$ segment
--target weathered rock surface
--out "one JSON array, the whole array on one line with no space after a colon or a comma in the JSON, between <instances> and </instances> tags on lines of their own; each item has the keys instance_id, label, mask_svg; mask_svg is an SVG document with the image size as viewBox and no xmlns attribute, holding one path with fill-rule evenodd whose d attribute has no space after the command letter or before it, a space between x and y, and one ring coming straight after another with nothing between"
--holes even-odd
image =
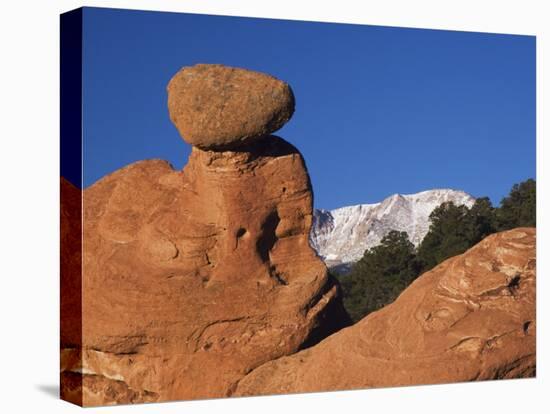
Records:
<instances>
[{"instance_id":1,"label":"weathered rock surface","mask_svg":"<svg viewBox=\"0 0 550 414\"><path fill-rule=\"evenodd\" d=\"M82 342L81 315L81 280L79 276L82 264L81 244L82 226L82 191L65 179L61 177L60 188L61 201L60 206L60 249L61 284L64 292L60 299L61 342L70 347L77 347Z\"/></svg>"},{"instance_id":2,"label":"weathered rock surface","mask_svg":"<svg viewBox=\"0 0 550 414\"><path fill-rule=\"evenodd\" d=\"M312 218L312 196L310 182L302 157L294 147L280 138L272 136L234 151L216 152L193 148L188 164L182 171L175 171L168 163L158 160L137 162L106 177L84 191L82 303L82 346L62 338L63 394L76 401L82 388L82 404L87 405L220 397L232 395L238 381L251 370L268 361L290 354L325 337L344 323L337 287L327 275L326 267L309 246L308 239Z\"/></svg>"},{"instance_id":3,"label":"weathered rock surface","mask_svg":"<svg viewBox=\"0 0 550 414\"><path fill-rule=\"evenodd\" d=\"M223 65L201 64L191 67L184 67L172 78L168 86L168 107L171 119L186 142L203 149L233 148L241 144L271 133L281 128L290 118L294 111L294 96L288 84L269 75L248 70L223 66Z\"/></svg>"},{"instance_id":4,"label":"weathered rock surface","mask_svg":"<svg viewBox=\"0 0 550 414\"><path fill-rule=\"evenodd\" d=\"M535 308L535 228L520 228L490 236L462 255L451 258L420 277L392 304L368 316L357 324L335 334L313 347L268 363L254 370L239 382L235 395L250 395L318 391L494 379L526 377L534 376L536 367Z\"/></svg>"}]
</instances>

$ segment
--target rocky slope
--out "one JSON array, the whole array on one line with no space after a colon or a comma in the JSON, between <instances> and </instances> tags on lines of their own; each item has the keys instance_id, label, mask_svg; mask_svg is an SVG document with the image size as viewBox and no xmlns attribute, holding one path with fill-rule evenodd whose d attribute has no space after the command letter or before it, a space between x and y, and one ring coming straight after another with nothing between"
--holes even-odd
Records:
<instances>
[{"instance_id":1,"label":"rocky slope","mask_svg":"<svg viewBox=\"0 0 550 414\"><path fill-rule=\"evenodd\" d=\"M463 254L447 260L432 270L421 276L390 305L370 315L355 325L333 335L317 345L293 355L269 362L249 373L238 385L235 395L252 395L408 385L528 377L534 376L536 368L535 304L536 266L536 237L534 228L520 228L490 236Z\"/></svg>"},{"instance_id":2,"label":"rocky slope","mask_svg":"<svg viewBox=\"0 0 550 414\"><path fill-rule=\"evenodd\" d=\"M336 267L344 271L353 263L359 260L363 255L365 250L378 245L383 237L391 230L403 231L407 232L412 243L416 246L420 243L428 231L429 227L429 215L433 210L444 202L452 202L458 205L464 205L471 207L475 201L473 197L462 191L446 189L436 189L409 195L395 194L376 204L366 204L339 208L331 211L323 210L315 210L310 240L312 246L329 267Z\"/></svg>"},{"instance_id":3,"label":"rocky slope","mask_svg":"<svg viewBox=\"0 0 550 414\"><path fill-rule=\"evenodd\" d=\"M191 102L209 103L200 93L216 94L210 88L219 88L220 110L200 121L210 124L208 139L193 149L187 164L182 171L175 171L167 162L156 160L138 162L117 171L83 191L83 219L82 294L81 303L73 303L65 297L73 291L66 287L81 274L64 271L62 292L65 313L81 314L81 335L62 335L62 398L87 406L96 405L230 396L241 378L257 366L315 343L346 323L337 288L308 242L312 216L311 185L303 159L297 149L283 139L262 133L280 126L280 113L291 114L291 108L281 109L277 94L261 92L266 76L238 69L222 70L216 65L210 69L202 65L198 71L187 67L174 78L192 75L195 83L189 91L182 87L168 90L172 117L185 117L177 103L181 95ZM260 96L267 124L256 128L260 135L256 136L239 104L249 96ZM236 142L231 143L227 134L228 127L219 119L220 114L231 116L231 122L245 126L245 131L232 130ZM289 87L271 77L267 86L279 85L277 90ZM216 140L215 121L223 134ZM71 245L66 244L63 254L69 258ZM201 76L208 87L199 88ZM257 74L258 82L246 83ZM73 216L64 213L62 222Z\"/></svg>"}]
</instances>

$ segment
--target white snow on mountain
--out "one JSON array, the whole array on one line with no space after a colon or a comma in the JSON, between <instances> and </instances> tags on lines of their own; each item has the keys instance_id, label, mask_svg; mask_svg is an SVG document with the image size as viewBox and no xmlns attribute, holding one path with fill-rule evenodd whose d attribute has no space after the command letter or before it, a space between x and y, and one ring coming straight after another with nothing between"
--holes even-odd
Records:
<instances>
[{"instance_id":1,"label":"white snow on mountain","mask_svg":"<svg viewBox=\"0 0 550 414\"><path fill-rule=\"evenodd\" d=\"M313 223L310 235L310 244L329 267L339 267L344 269L361 258L365 250L378 245L383 237L391 230L406 231L412 243L417 247L429 230L429 214L442 203L450 201L457 205L465 205L470 207L475 203L475 198L465 192L451 189L435 189L408 195L395 194L376 204L366 204L344 207L329 211L325 210L314 210Z\"/></svg>"}]
</instances>

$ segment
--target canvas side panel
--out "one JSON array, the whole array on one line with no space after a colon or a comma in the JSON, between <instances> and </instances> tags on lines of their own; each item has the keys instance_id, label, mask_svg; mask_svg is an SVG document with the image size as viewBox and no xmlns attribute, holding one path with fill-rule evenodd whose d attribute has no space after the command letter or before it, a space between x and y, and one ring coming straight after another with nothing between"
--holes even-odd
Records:
<instances>
[{"instance_id":1,"label":"canvas side panel","mask_svg":"<svg viewBox=\"0 0 550 414\"><path fill-rule=\"evenodd\" d=\"M60 325L61 329L60 342L60 395L62 399L82 406L82 363L81 359L82 335L82 133L82 8L61 15L60 20L60 169L60 227L60 269L61 273L60 284Z\"/></svg>"}]
</instances>

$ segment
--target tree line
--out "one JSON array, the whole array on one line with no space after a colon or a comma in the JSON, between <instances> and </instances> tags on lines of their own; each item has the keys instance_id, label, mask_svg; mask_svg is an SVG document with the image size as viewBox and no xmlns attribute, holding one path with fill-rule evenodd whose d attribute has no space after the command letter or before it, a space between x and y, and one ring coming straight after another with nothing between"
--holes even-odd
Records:
<instances>
[{"instance_id":1,"label":"tree line","mask_svg":"<svg viewBox=\"0 0 550 414\"><path fill-rule=\"evenodd\" d=\"M349 275L335 275L339 280L342 288L344 306L354 322L394 301L400 293L421 274L431 269L446 259L464 252L490 234L518 227L536 227L536 182L532 178L513 186L508 196L503 198L499 207L493 207L488 197L477 198L471 209L463 205L458 206L451 202L443 203L430 214L430 228L424 239L417 248L411 243L406 232L391 231L382 239L380 244L365 251L363 257L353 265Z\"/></svg>"}]
</instances>

